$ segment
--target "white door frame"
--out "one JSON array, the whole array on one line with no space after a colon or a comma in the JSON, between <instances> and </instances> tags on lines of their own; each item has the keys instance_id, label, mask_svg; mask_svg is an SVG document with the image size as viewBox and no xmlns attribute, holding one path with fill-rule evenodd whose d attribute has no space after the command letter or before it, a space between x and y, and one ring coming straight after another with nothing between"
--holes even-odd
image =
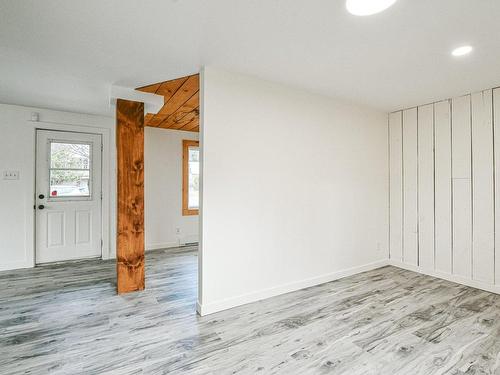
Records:
<instances>
[{"instance_id":1,"label":"white door frame","mask_svg":"<svg viewBox=\"0 0 500 375\"><path fill-rule=\"evenodd\" d=\"M101 189L102 193L101 210L101 237L103 241L101 257L104 260L116 257L111 251L112 247L110 242L112 239L110 235L111 191L111 172L110 163L111 157L110 153L111 147L111 133L110 129L88 126L84 126L40 121L36 123L33 134L34 164L33 173L35 182L36 180L36 134L38 130L59 131L93 134L101 135L102 139L101 170ZM36 258L36 210L33 209L33 240L32 253L30 259L32 259L32 266L35 266ZM34 207L36 204L36 182L31 189L31 197Z\"/></svg>"}]
</instances>

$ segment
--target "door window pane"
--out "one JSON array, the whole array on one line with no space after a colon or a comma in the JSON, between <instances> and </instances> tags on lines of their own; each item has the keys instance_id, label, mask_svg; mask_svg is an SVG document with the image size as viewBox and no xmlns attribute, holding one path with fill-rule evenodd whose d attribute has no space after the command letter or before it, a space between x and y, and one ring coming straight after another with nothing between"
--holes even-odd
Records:
<instances>
[{"instance_id":1,"label":"door window pane","mask_svg":"<svg viewBox=\"0 0 500 375\"><path fill-rule=\"evenodd\" d=\"M51 168L78 169L84 169L88 170L90 165L90 144L64 143L60 143L52 142L50 153Z\"/></svg>"},{"instance_id":2,"label":"door window pane","mask_svg":"<svg viewBox=\"0 0 500 375\"><path fill-rule=\"evenodd\" d=\"M86 196L90 195L89 183L90 177L90 170L62 170L52 169L50 172L50 197Z\"/></svg>"},{"instance_id":3,"label":"door window pane","mask_svg":"<svg viewBox=\"0 0 500 375\"><path fill-rule=\"evenodd\" d=\"M189 147L189 182L188 205L189 209L199 209L199 147Z\"/></svg>"},{"instance_id":4,"label":"door window pane","mask_svg":"<svg viewBox=\"0 0 500 375\"><path fill-rule=\"evenodd\" d=\"M50 198L69 197L90 197L91 193L91 144L50 142L50 160L49 177L50 185L48 194Z\"/></svg>"}]
</instances>

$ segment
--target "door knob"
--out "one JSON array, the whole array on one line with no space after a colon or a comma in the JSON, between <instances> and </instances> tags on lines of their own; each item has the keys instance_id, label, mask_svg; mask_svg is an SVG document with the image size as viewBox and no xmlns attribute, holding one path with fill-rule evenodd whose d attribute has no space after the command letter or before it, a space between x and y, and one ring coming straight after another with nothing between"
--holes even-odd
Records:
<instances>
[{"instance_id":1,"label":"door knob","mask_svg":"<svg viewBox=\"0 0 500 375\"><path fill-rule=\"evenodd\" d=\"M45 208L45 206L44 205L40 205L37 207L41 210Z\"/></svg>"},{"instance_id":2,"label":"door knob","mask_svg":"<svg viewBox=\"0 0 500 375\"><path fill-rule=\"evenodd\" d=\"M37 197L40 199L44 199L45 198L44 194L41 194Z\"/></svg>"}]
</instances>

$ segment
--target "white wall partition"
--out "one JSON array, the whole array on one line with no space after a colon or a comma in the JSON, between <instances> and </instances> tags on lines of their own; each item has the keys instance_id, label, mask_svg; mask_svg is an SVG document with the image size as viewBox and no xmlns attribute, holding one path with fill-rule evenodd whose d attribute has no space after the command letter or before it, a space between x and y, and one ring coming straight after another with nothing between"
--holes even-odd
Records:
<instances>
[{"instance_id":1,"label":"white wall partition","mask_svg":"<svg viewBox=\"0 0 500 375\"><path fill-rule=\"evenodd\" d=\"M500 221L500 193L498 181L500 158L499 129L500 93L497 89L485 91L390 114L389 123L395 123L395 119L402 117L403 139L403 151L401 157L403 180L401 191L404 197L403 212L404 243L401 262L397 231L390 231L390 264L496 292L500 292L500 243L495 233ZM401 172L391 167L391 180L390 202L397 202L400 195L397 183ZM398 166L398 154L391 151L399 146L401 140L389 136L391 165ZM399 212L390 208L390 228L398 227L401 221ZM418 218L417 233L418 243L416 247L418 258L414 258L415 251L412 236L415 214ZM417 209L416 213L414 199L415 155L417 162Z\"/></svg>"},{"instance_id":2,"label":"white wall partition","mask_svg":"<svg viewBox=\"0 0 500 375\"><path fill-rule=\"evenodd\" d=\"M202 81L202 110L201 141L203 164L202 198L201 279L199 310L204 314L328 281L353 273L387 264L388 250L388 186L389 176L387 114L251 77L210 68L205 69ZM415 165L413 183L416 183L416 145L413 159Z\"/></svg>"},{"instance_id":3,"label":"white wall partition","mask_svg":"<svg viewBox=\"0 0 500 375\"><path fill-rule=\"evenodd\" d=\"M18 171L18 180L0 179L0 270L34 267L35 254L34 222L35 150L35 139L36 129L61 130L102 134L104 147L102 163L103 180L109 181L106 188L103 184L103 258L115 257L116 231L116 178L115 123L114 118L10 105L0 104L0 126L2 133L0 140L0 171ZM30 121L32 112L38 113L40 122Z\"/></svg>"}]
</instances>

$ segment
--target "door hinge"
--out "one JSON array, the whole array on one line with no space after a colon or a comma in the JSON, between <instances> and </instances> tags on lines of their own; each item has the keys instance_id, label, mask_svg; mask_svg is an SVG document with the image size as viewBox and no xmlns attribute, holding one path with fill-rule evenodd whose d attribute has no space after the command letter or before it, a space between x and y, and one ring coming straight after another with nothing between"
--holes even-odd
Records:
<instances>
[{"instance_id":1,"label":"door hinge","mask_svg":"<svg viewBox=\"0 0 500 375\"><path fill-rule=\"evenodd\" d=\"M103 247L103 241L101 238L101 251Z\"/></svg>"},{"instance_id":2,"label":"door hinge","mask_svg":"<svg viewBox=\"0 0 500 375\"><path fill-rule=\"evenodd\" d=\"M100 197L101 201L103 198L103 193L101 190Z\"/></svg>"},{"instance_id":3,"label":"door hinge","mask_svg":"<svg viewBox=\"0 0 500 375\"><path fill-rule=\"evenodd\" d=\"M103 143L101 143L101 153L103 150Z\"/></svg>"}]
</instances>

